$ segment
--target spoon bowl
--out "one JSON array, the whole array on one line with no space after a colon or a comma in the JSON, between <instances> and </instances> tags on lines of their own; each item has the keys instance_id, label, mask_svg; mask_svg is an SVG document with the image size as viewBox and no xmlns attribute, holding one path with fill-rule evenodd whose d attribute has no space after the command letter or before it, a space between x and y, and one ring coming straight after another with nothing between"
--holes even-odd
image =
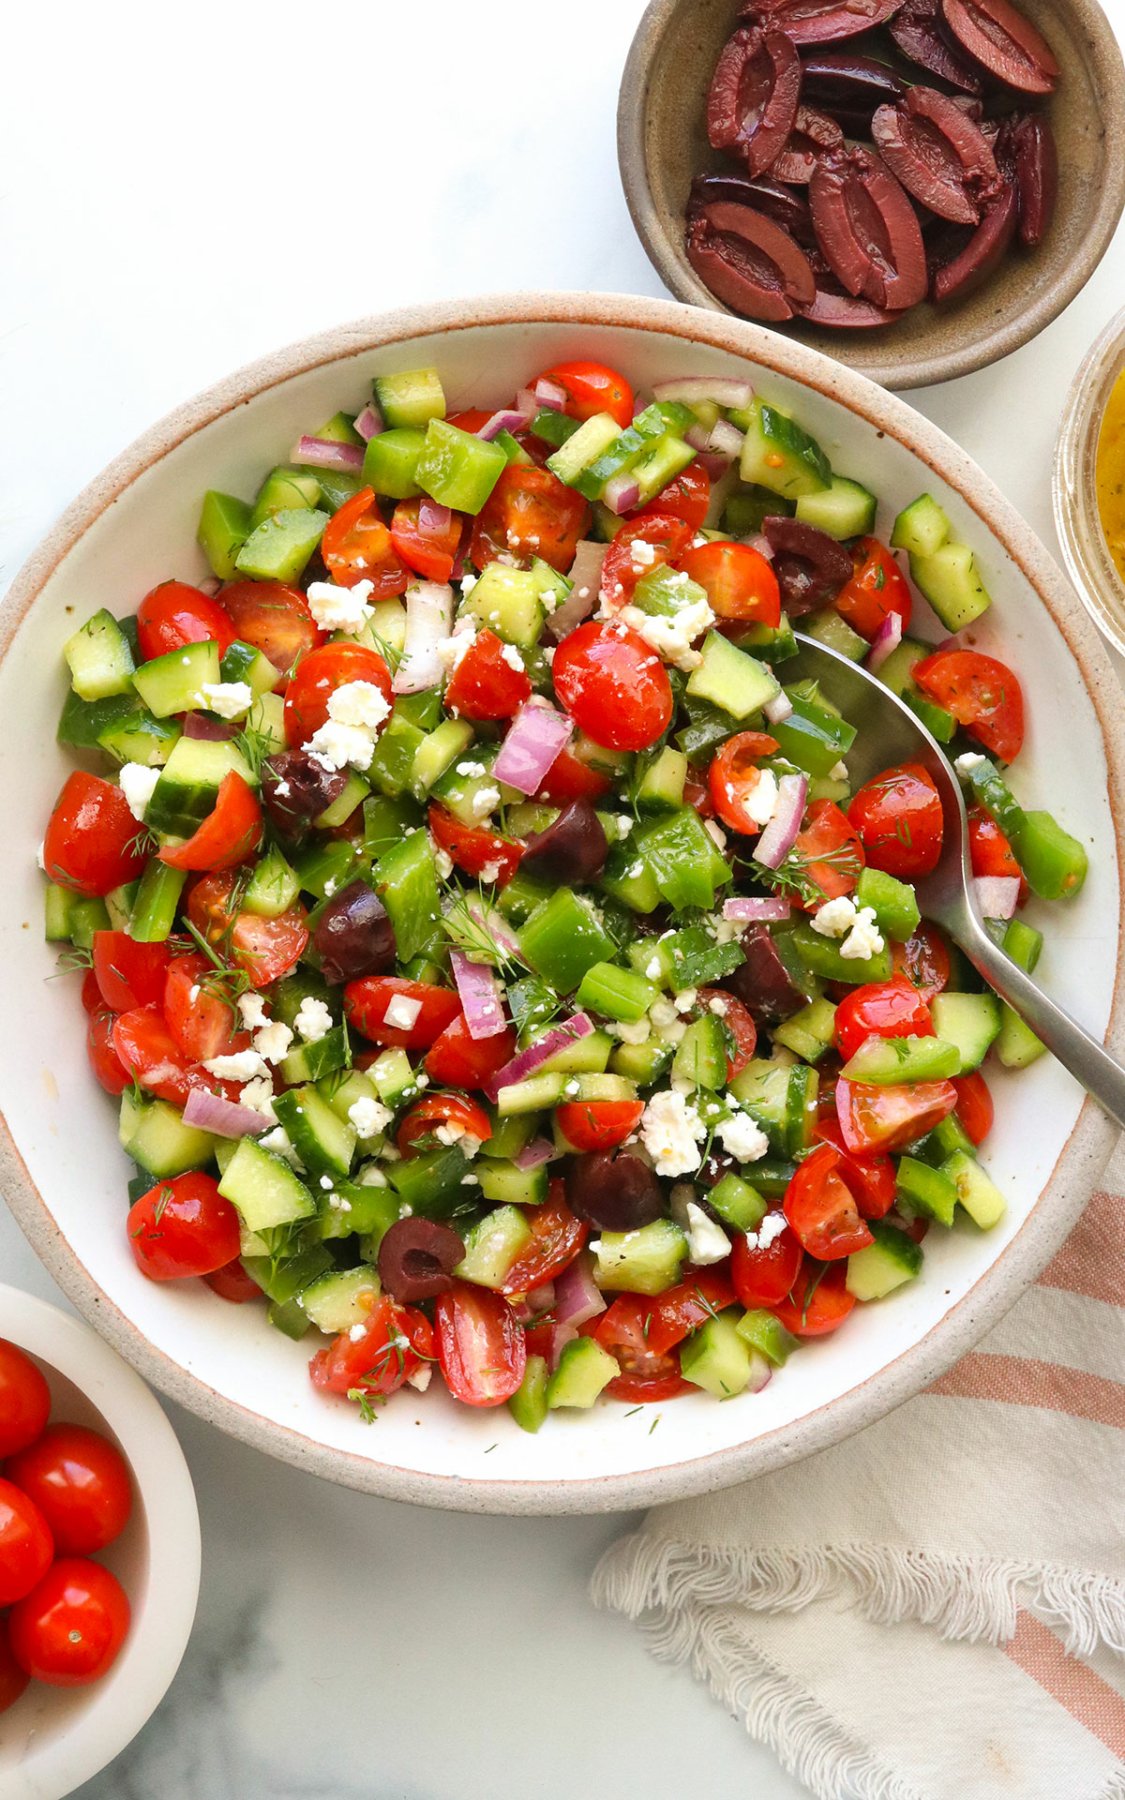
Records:
<instances>
[{"instance_id":1,"label":"spoon bowl","mask_svg":"<svg viewBox=\"0 0 1125 1800\"><path fill-rule=\"evenodd\" d=\"M943 848L935 871L914 885L922 915L940 925L1004 1002L1011 1006L1071 1074L1118 1124L1125 1128L1125 1071L1082 1026L1046 995L995 941L974 900L966 810L960 782L944 750L915 713L870 671L818 641L797 632L800 654L793 668L798 678L813 679L858 732L847 761L857 786L886 769L905 761L923 765L934 781L943 809Z\"/></svg>"}]
</instances>

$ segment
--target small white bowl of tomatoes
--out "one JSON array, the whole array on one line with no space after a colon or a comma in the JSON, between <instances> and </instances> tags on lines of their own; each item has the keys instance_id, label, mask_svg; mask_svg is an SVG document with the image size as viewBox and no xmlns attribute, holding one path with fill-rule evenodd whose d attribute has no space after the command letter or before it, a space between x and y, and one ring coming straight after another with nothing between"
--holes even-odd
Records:
<instances>
[{"instance_id":1,"label":"small white bowl of tomatoes","mask_svg":"<svg viewBox=\"0 0 1125 1800\"><path fill-rule=\"evenodd\" d=\"M108 1764L142 1728L166 1692L180 1664L195 1617L200 1573L199 1517L189 1471L173 1430L150 1391L119 1357L79 1321L25 1293L0 1285L0 1791L7 1800L59 1800Z\"/></svg>"}]
</instances>

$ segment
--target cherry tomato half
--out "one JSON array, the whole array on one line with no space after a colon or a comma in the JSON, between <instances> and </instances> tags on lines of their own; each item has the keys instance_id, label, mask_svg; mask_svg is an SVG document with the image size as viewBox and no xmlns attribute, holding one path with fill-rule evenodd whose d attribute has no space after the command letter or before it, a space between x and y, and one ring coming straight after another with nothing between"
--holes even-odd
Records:
<instances>
[{"instance_id":1,"label":"cherry tomato half","mask_svg":"<svg viewBox=\"0 0 1125 1800\"><path fill-rule=\"evenodd\" d=\"M907 763L885 771L861 786L850 803L847 816L862 840L867 863L873 868L907 881L931 873L941 857L944 819L939 792L927 770L921 764Z\"/></svg>"},{"instance_id":2,"label":"cherry tomato half","mask_svg":"<svg viewBox=\"0 0 1125 1800\"><path fill-rule=\"evenodd\" d=\"M462 1281L455 1281L449 1289L438 1295L434 1304L437 1360L453 1398L473 1407L493 1407L503 1404L521 1385L526 1365L526 1342L512 1306L503 1295Z\"/></svg>"},{"instance_id":3,"label":"cherry tomato half","mask_svg":"<svg viewBox=\"0 0 1125 1800\"><path fill-rule=\"evenodd\" d=\"M898 1150L924 1135L955 1108L958 1090L947 1080L887 1086L841 1080L836 1083L836 1105L843 1141L848 1151L857 1155Z\"/></svg>"},{"instance_id":4,"label":"cherry tomato half","mask_svg":"<svg viewBox=\"0 0 1125 1800\"><path fill-rule=\"evenodd\" d=\"M112 1044L120 1063L132 1078L148 1091L180 1108L184 1106L193 1087L211 1085L206 1077L193 1072L189 1059L184 1057L169 1030L159 1007L149 1006L116 1016L112 1029Z\"/></svg>"},{"instance_id":5,"label":"cherry tomato half","mask_svg":"<svg viewBox=\"0 0 1125 1800\"><path fill-rule=\"evenodd\" d=\"M637 1128L644 1110L643 1102L602 1100L569 1102L556 1107L555 1120L567 1141L576 1151L589 1152L610 1150L621 1144Z\"/></svg>"},{"instance_id":6,"label":"cherry tomato half","mask_svg":"<svg viewBox=\"0 0 1125 1800\"><path fill-rule=\"evenodd\" d=\"M34 1500L12 1482L0 1478L0 1607L10 1606L32 1591L50 1566L54 1553L53 1539L47 1522Z\"/></svg>"},{"instance_id":7,"label":"cherry tomato half","mask_svg":"<svg viewBox=\"0 0 1125 1800\"><path fill-rule=\"evenodd\" d=\"M315 649L301 659L287 687L284 708L284 722L287 741L292 748L306 743L329 720L329 701L339 687L355 682L369 683L381 693L389 710L392 700L391 678L384 659L374 650L354 642L332 642Z\"/></svg>"},{"instance_id":8,"label":"cherry tomato half","mask_svg":"<svg viewBox=\"0 0 1125 1800\"><path fill-rule=\"evenodd\" d=\"M805 823L796 840L795 849L802 861L809 879L827 900L853 892L865 864L864 848L848 817L830 800L821 799L811 803L807 809ZM815 900L809 909L814 911L821 901Z\"/></svg>"},{"instance_id":9,"label":"cherry tomato half","mask_svg":"<svg viewBox=\"0 0 1125 1800\"><path fill-rule=\"evenodd\" d=\"M216 871L235 867L251 857L260 844L262 836L262 811L254 791L238 772L231 770L223 777L218 789L215 806L190 838L180 845L165 845L158 853L160 860L172 867L192 871Z\"/></svg>"},{"instance_id":10,"label":"cherry tomato half","mask_svg":"<svg viewBox=\"0 0 1125 1800\"><path fill-rule=\"evenodd\" d=\"M392 545L399 558L415 573L427 580L444 583L450 580L455 564L465 522L463 514L438 506L426 496L401 501L395 506L390 531Z\"/></svg>"},{"instance_id":11,"label":"cherry tomato half","mask_svg":"<svg viewBox=\"0 0 1125 1800\"><path fill-rule=\"evenodd\" d=\"M163 1012L168 1029L183 1057L189 1062L198 1063L249 1048L250 1035L239 1027L238 1015L217 987L215 966L201 953L192 953L174 958L166 973L163 994Z\"/></svg>"},{"instance_id":12,"label":"cherry tomato half","mask_svg":"<svg viewBox=\"0 0 1125 1800\"><path fill-rule=\"evenodd\" d=\"M719 1312L736 1303L736 1294L727 1270L709 1267L700 1270L679 1284L667 1290L652 1301L647 1326L647 1347L652 1354L660 1355L672 1349Z\"/></svg>"},{"instance_id":13,"label":"cherry tomato half","mask_svg":"<svg viewBox=\"0 0 1125 1800\"><path fill-rule=\"evenodd\" d=\"M863 985L850 990L837 1005L835 1020L836 1043L842 1059L848 1060L869 1036L875 1035L883 1038L934 1035L934 1029L928 1006L916 988L903 975L895 975L888 981Z\"/></svg>"},{"instance_id":14,"label":"cherry tomato half","mask_svg":"<svg viewBox=\"0 0 1125 1800\"><path fill-rule=\"evenodd\" d=\"M773 1309L781 1324L796 1337L811 1337L825 1335L837 1329L845 1320L857 1303L846 1287L846 1263L839 1261L826 1265L806 1258L797 1274L789 1292Z\"/></svg>"},{"instance_id":15,"label":"cherry tomato half","mask_svg":"<svg viewBox=\"0 0 1125 1800\"><path fill-rule=\"evenodd\" d=\"M666 670L659 657L640 635L620 625L600 624L592 621L578 627L557 648L552 671L556 695L582 731L596 742L611 749L633 751L649 748L663 734L673 715L673 694Z\"/></svg>"},{"instance_id":16,"label":"cherry tomato half","mask_svg":"<svg viewBox=\"0 0 1125 1800\"><path fill-rule=\"evenodd\" d=\"M669 1400L691 1391L691 1386L681 1376L678 1354L669 1349L657 1354L650 1346L648 1339L655 1302L646 1296L622 1294L587 1328L601 1346L615 1357L621 1371L604 1390L613 1398L639 1403Z\"/></svg>"},{"instance_id":17,"label":"cherry tomato half","mask_svg":"<svg viewBox=\"0 0 1125 1800\"><path fill-rule=\"evenodd\" d=\"M855 1199L858 1210L864 1219L882 1218L890 1211L896 1199L896 1174L892 1157L882 1154L854 1155L846 1149L833 1098L833 1110L822 1115L817 1121L816 1134L821 1141L835 1147L840 1156L840 1171Z\"/></svg>"},{"instance_id":18,"label":"cherry tomato half","mask_svg":"<svg viewBox=\"0 0 1125 1800\"><path fill-rule=\"evenodd\" d=\"M548 1200L528 1210L525 1215L532 1232L532 1241L511 1266L504 1279L501 1290L506 1296L525 1294L553 1280L570 1265L583 1247L589 1234L589 1226L574 1215L566 1204L562 1181L554 1180L550 1185Z\"/></svg>"},{"instance_id":19,"label":"cherry tomato half","mask_svg":"<svg viewBox=\"0 0 1125 1800\"><path fill-rule=\"evenodd\" d=\"M1007 838L993 818L982 807L972 807L968 813L969 844L972 872L975 877L1017 878L1020 884L1019 903L1027 901L1028 885Z\"/></svg>"},{"instance_id":20,"label":"cherry tomato half","mask_svg":"<svg viewBox=\"0 0 1125 1800\"><path fill-rule=\"evenodd\" d=\"M594 800L611 790L612 782L608 776L580 758L564 747L553 762L535 797L538 801L563 807L573 800L583 798Z\"/></svg>"},{"instance_id":21,"label":"cherry tomato half","mask_svg":"<svg viewBox=\"0 0 1125 1800\"><path fill-rule=\"evenodd\" d=\"M0 1716L12 1707L27 1689L31 1678L17 1662L11 1647L7 1621L0 1615Z\"/></svg>"},{"instance_id":22,"label":"cherry tomato half","mask_svg":"<svg viewBox=\"0 0 1125 1800\"><path fill-rule=\"evenodd\" d=\"M553 382L563 389L567 397L564 412L581 421L606 411L622 429L630 425L633 415L634 397L630 385L621 374L606 365L586 360L575 360L557 364L545 371L538 379Z\"/></svg>"},{"instance_id":23,"label":"cherry tomato half","mask_svg":"<svg viewBox=\"0 0 1125 1800\"><path fill-rule=\"evenodd\" d=\"M856 1199L846 1179L846 1170L839 1152L831 1143L823 1142L800 1163L786 1190L783 1207L786 1219L805 1251L823 1261L835 1260L864 1248L874 1240L860 1214Z\"/></svg>"},{"instance_id":24,"label":"cherry tomato half","mask_svg":"<svg viewBox=\"0 0 1125 1800\"><path fill-rule=\"evenodd\" d=\"M94 1076L103 1090L114 1096L120 1095L131 1083L132 1078L121 1062L114 1045L113 1034L116 1016L104 1008L90 1014L87 1021L87 1057Z\"/></svg>"},{"instance_id":25,"label":"cherry tomato half","mask_svg":"<svg viewBox=\"0 0 1125 1800\"><path fill-rule=\"evenodd\" d=\"M40 1369L21 1348L0 1337L0 1461L25 1449L37 1440L47 1423L51 1404L48 1384Z\"/></svg>"},{"instance_id":26,"label":"cherry tomato half","mask_svg":"<svg viewBox=\"0 0 1125 1800\"><path fill-rule=\"evenodd\" d=\"M236 633L231 618L217 600L183 582L168 580L151 590L142 601L137 612L137 637L141 657L146 661L177 650L190 643L216 641L221 658L235 639Z\"/></svg>"},{"instance_id":27,"label":"cherry tomato half","mask_svg":"<svg viewBox=\"0 0 1125 1800\"><path fill-rule=\"evenodd\" d=\"M964 1130L977 1147L981 1144L992 1127L994 1116L993 1101L985 1079L977 1070L967 1075L953 1078L953 1085L957 1093L955 1115Z\"/></svg>"},{"instance_id":28,"label":"cherry tomato half","mask_svg":"<svg viewBox=\"0 0 1125 1800\"><path fill-rule=\"evenodd\" d=\"M916 664L911 672L919 688L938 704L950 712L972 737L1000 760L1009 764L1021 750L1024 736L1024 703L1021 685L1015 673L1002 661L973 650L953 649L938 652Z\"/></svg>"},{"instance_id":29,"label":"cherry tomato half","mask_svg":"<svg viewBox=\"0 0 1125 1800\"><path fill-rule=\"evenodd\" d=\"M113 1664L128 1632L131 1606L116 1576L100 1564L83 1558L63 1558L56 1561L37 1586L13 1610L8 1624L14 1657L33 1678L53 1686L72 1687L86 1685L103 1677Z\"/></svg>"},{"instance_id":30,"label":"cherry tomato half","mask_svg":"<svg viewBox=\"0 0 1125 1800\"><path fill-rule=\"evenodd\" d=\"M425 1070L430 1079L445 1086L469 1090L481 1090L516 1054L517 1041L515 1032L509 1029L485 1039L472 1039L462 1013L440 1033L425 1057Z\"/></svg>"},{"instance_id":31,"label":"cherry tomato half","mask_svg":"<svg viewBox=\"0 0 1125 1800\"><path fill-rule=\"evenodd\" d=\"M94 933L92 949L93 969L104 1005L116 1012L161 1001L171 954L166 943L141 943L124 931L105 930Z\"/></svg>"},{"instance_id":32,"label":"cherry tomato half","mask_svg":"<svg viewBox=\"0 0 1125 1800\"><path fill-rule=\"evenodd\" d=\"M913 609L910 589L891 551L875 538L868 536L860 539L853 551L854 574L837 595L835 605L841 617L858 633L869 641L874 639L887 616L894 611L901 618L903 631L908 627Z\"/></svg>"},{"instance_id":33,"label":"cherry tomato half","mask_svg":"<svg viewBox=\"0 0 1125 1800\"><path fill-rule=\"evenodd\" d=\"M692 526L676 515L657 512L624 524L617 532L603 560L600 587L608 607L618 610L630 602L637 583L650 569L677 561L687 548L693 534Z\"/></svg>"},{"instance_id":34,"label":"cherry tomato half","mask_svg":"<svg viewBox=\"0 0 1125 1800\"><path fill-rule=\"evenodd\" d=\"M348 983L343 991L347 1020L372 1042L409 1048L429 1048L462 1011L456 992L432 984L391 976L365 976ZM412 1018L410 1025L394 1023L397 1002L399 1016Z\"/></svg>"},{"instance_id":35,"label":"cherry tomato half","mask_svg":"<svg viewBox=\"0 0 1125 1800\"><path fill-rule=\"evenodd\" d=\"M228 1303L239 1304L264 1298L262 1290L247 1272L240 1258L235 1258L218 1269L211 1271L201 1279L220 1298Z\"/></svg>"},{"instance_id":36,"label":"cherry tomato half","mask_svg":"<svg viewBox=\"0 0 1125 1800\"><path fill-rule=\"evenodd\" d=\"M646 505L636 509L630 516L631 521L657 516L679 518L696 530L703 525L709 508L711 495L711 481L704 464L698 459L694 459Z\"/></svg>"},{"instance_id":37,"label":"cherry tomato half","mask_svg":"<svg viewBox=\"0 0 1125 1800\"><path fill-rule=\"evenodd\" d=\"M739 1299L747 1309L776 1306L792 1286L801 1262L801 1247L787 1220L785 1229L764 1247L750 1247L746 1233L737 1233L734 1239L730 1263L730 1275Z\"/></svg>"},{"instance_id":38,"label":"cherry tomato half","mask_svg":"<svg viewBox=\"0 0 1125 1800\"><path fill-rule=\"evenodd\" d=\"M499 886L506 885L516 871L524 853L524 846L481 828L466 825L434 801L429 807L428 818L430 832L438 848L445 851L459 868L474 878L482 878L487 870L492 872L489 878Z\"/></svg>"},{"instance_id":39,"label":"cherry tomato half","mask_svg":"<svg viewBox=\"0 0 1125 1800\"><path fill-rule=\"evenodd\" d=\"M298 589L276 582L246 580L235 583L221 591L219 602L232 620L237 638L261 651L281 674L287 673L301 656L312 650L323 637L313 618L305 595Z\"/></svg>"},{"instance_id":40,"label":"cherry tomato half","mask_svg":"<svg viewBox=\"0 0 1125 1800\"><path fill-rule=\"evenodd\" d=\"M340 586L352 587L365 580L372 583L371 600L380 601L403 594L409 584L410 573L394 548L389 530L379 509L372 487L363 487L332 516L325 528L320 546L321 556L333 580Z\"/></svg>"},{"instance_id":41,"label":"cherry tomato half","mask_svg":"<svg viewBox=\"0 0 1125 1800\"><path fill-rule=\"evenodd\" d=\"M736 733L723 744L711 762L708 774L708 787L715 810L722 822L733 831L748 835L759 835L763 828L750 809L750 802L762 779L759 762L780 749L777 740L767 734L755 731Z\"/></svg>"},{"instance_id":42,"label":"cherry tomato half","mask_svg":"<svg viewBox=\"0 0 1125 1800\"><path fill-rule=\"evenodd\" d=\"M706 590L710 606L719 618L738 621L752 621L774 628L780 624L781 608L779 584L770 562L750 545L716 540L689 549L679 560L679 568Z\"/></svg>"},{"instance_id":43,"label":"cherry tomato half","mask_svg":"<svg viewBox=\"0 0 1125 1800\"><path fill-rule=\"evenodd\" d=\"M591 514L588 502L548 470L513 463L505 467L473 526L469 557L478 570L498 559L525 562L536 556L562 573L570 567L578 543L588 530Z\"/></svg>"},{"instance_id":44,"label":"cherry tomato half","mask_svg":"<svg viewBox=\"0 0 1125 1800\"><path fill-rule=\"evenodd\" d=\"M372 1303L367 1312L366 1330L356 1338L346 1331L312 1357L309 1367L313 1385L325 1391L347 1396L351 1390L382 1399L395 1392L433 1359L434 1345L432 1328L425 1314L415 1308L395 1303L389 1296L377 1294L373 1286Z\"/></svg>"},{"instance_id":45,"label":"cherry tomato half","mask_svg":"<svg viewBox=\"0 0 1125 1800\"><path fill-rule=\"evenodd\" d=\"M951 962L949 950L939 928L925 920L904 944L892 943L892 958L895 969L909 980L927 1003L948 985L951 973Z\"/></svg>"},{"instance_id":46,"label":"cherry tomato half","mask_svg":"<svg viewBox=\"0 0 1125 1800\"><path fill-rule=\"evenodd\" d=\"M461 658L447 685L444 702L447 712L474 720L501 720L511 718L532 692L532 684L517 653L512 657L510 647L505 645L496 634L486 628L478 632L470 647Z\"/></svg>"},{"instance_id":47,"label":"cherry tomato half","mask_svg":"<svg viewBox=\"0 0 1125 1800\"><path fill-rule=\"evenodd\" d=\"M432 1094L413 1105L404 1116L397 1130L395 1143L404 1159L416 1153L418 1147L432 1141L437 1126L452 1126L457 1133L470 1135L480 1142L487 1141L493 1134L488 1116L480 1106L463 1095L449 1094Z\"/></svg>"},{"instance_id":48,"label":"cherry tomato half","mask_svg":"<svg viewBox=\"0 0 1125 1800\"><path fill-rule=\"evenodd\" d=\"M43 844L43 863L49 879L87 896L101 896L139 876L147 857L139 843L140 829L119 786L77 769L66 780L53 809Z\"/></svg>"},{"instance_id":49,"label":"cherry tomato half","mask_svg":"<svg viewBox=\"0 0 1125 1800\"><path fill-rule=\"evenodd\" d=\"M193 1171L160 1181L135 1201L128 1215L128 1240L138 1267L150 1280L165 1281L204 1275L224 1266L240 1254L239 1218L232 1204L220 1195L217 1182L205 1172Z\"/></svg>"},{"instance_id":50,"label":"cherry tomato half","mask_svg":"<svg viewBox=\"0 0 1125 1800\"><path fill-rule=\"evenodd\" d=\"M100 1433L79 1425L61 1423L49 1426L37 1442L9 1461L6 1475L37 1505L53 1536L57 1554L89 1556L111 1544L124 1529L132 1512L132 1484L128 1467L118 1448Z\"/></svg>"}]
</instances>

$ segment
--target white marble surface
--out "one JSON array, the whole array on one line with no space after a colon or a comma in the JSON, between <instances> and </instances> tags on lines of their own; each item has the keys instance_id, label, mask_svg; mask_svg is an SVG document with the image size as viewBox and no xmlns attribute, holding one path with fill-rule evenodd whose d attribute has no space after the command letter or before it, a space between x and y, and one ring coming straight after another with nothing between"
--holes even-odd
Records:
<instances>
[{"instance_id":1,"label":"white marble surface","mask_svg":"<svg viewBox=\"0 0 1125 1800\"><path fill-rule=\"evenodd\" d=\"M634 237L619 189L613 140L616 82L643 0L570 0L560 8L514 0L432 0L423 8L338 0L329 10L277 0L268 8L203 0L186 9L115 2L104 8L15 8L5 24L6 95L0 123L0 257L0 580L6 581L71 495L153 418L240 363L331 323L412 300L508 288L663 291ZM628 1519L501 1521L417 1511L335 1490L230 1442L172 1409L199 1487L206 1567L196 1634L177 1682L148 1728L119 1761L80 1792L94 1800L490 1800L513 1791L558 1800L583 1789L663 1796L706 1788L713 1800L793 1800L799 1791L688 1678L651 1663L632 1629L589 1608L584 1583L598 1554ZM1083 294L1038 341L994 369L915 397L926 412L961 440L1050 542L1050 451L1066 387L1081 356L1125 289L1125 234ZM59 1296L1 1207L0 1276L50 1298ZM1110 13L1125 29L1125 0L1110 0Z\"/></svg>"}]
</instances>

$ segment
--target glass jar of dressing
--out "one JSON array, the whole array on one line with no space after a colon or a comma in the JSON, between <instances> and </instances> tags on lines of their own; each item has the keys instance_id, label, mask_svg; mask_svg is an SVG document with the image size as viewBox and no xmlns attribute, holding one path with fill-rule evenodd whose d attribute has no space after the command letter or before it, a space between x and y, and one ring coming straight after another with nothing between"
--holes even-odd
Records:
<instances>
[{"instance_id":1,"label":"glass jar of dressing","mask_svg":"<svg viewBox=\"0 0 1125 1800\"><path fill-rule=\"evenodd\" d=\"M1092 618L1115 647L1125 655L1125 314L1123 310L1111 320L1082 363L1067 399L1056 447L1053 481L1054 518L1066 567Z\"/></svg>"}]
</instances>

